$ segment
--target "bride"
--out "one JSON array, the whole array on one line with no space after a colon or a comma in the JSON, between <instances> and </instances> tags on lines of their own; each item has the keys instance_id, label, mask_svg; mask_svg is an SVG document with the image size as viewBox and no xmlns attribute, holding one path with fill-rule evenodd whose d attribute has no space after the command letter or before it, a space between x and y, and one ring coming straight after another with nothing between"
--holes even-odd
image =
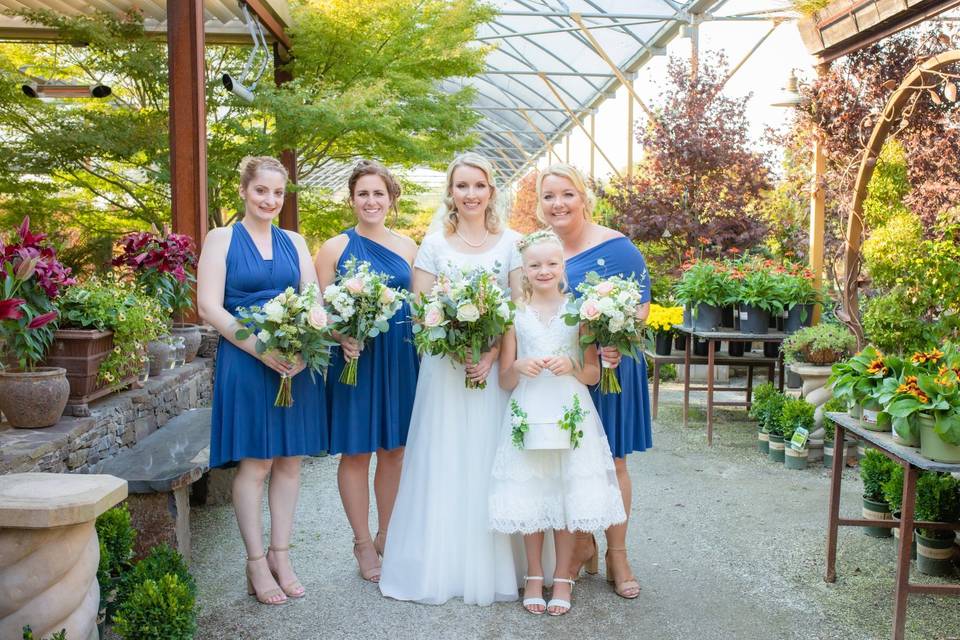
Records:
<instances>
[{"instance_id":1,"label":"bride","mask_svg":"<svg viewBox=\"0 0 960 640\"><path fill-rule=\"evenodd\" d=\"M380 588L385 597L438 605L456 596L468 604L488 605L495 601L516 599L518 594L516 569L509 536L491 531L488 520L488 489L498 432L506 408L507 394L497 383L498 345L483 354L478 363L463 365L444 357L425 355L422 361L397 499L385 545ZM458 272L463 267L482 266L498 272L499 286L520 292L520 259L515 246L520 234L508 229L498 215L492 165L483 157L469 152L454 159L447 171L447 188L441 229L425 236L414 265L413 295L431 291L438 274ZM466 389L464 375L478 382L487 380L486 389Z\"/></svg>"}]
</instances>

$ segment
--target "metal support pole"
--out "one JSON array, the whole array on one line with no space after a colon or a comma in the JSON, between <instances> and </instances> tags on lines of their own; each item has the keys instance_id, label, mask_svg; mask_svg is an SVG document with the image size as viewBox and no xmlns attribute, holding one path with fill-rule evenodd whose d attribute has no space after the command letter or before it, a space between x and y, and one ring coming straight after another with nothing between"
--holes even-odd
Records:
<instances>
[{"instance_id":1,"label":"metal support pole","mask_svg":"<svg viewBox=\"0 0 960 640\"><path fill-rule=\"evenodd\" d=\"M595 179L595 151L597 147L595 140L595 113L590 113L590 140L591 144L590 153L589 172L591 179Z\"/></svg>"},{"instance_id":2,"label":"metal support pole","mask_svg":"<svg viewBox=\"0 0 960 640\"><path fill-rule=\"evenodd\" d=\"M629 85L626 85L628 89L627 103L627 165L626 169L628 181L633 179L633 156L634 134L634 103L632 87L634 80L628 80Z\"/></svg>"}]
</instances>

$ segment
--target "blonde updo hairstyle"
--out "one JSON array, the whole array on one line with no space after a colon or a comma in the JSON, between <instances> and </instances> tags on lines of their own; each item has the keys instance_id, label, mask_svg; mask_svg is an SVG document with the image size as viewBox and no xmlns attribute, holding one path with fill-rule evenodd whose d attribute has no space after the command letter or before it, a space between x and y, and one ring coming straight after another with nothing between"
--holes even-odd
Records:
<instances>
[{"instance_id":1,"label":"blonde updo hairstyle","mask_svg":"<svg viewBox=\"0 0 960 640\"><path fill-rule=\"evenodd\" d=\"M542 206L542 185L546 177L555 176L568 179L582 198L584 205L584 217L588 222L592 221L596 199L594 193L587 185L585 177L578 169L571 165L562 163L558 163L548 167L538 176L536 186L537 203L536 214L539 221L547 225L546 218Z\"/></svg>"},{"instance_id":2,"label":"blonde updo hairstyle","mask_svg":"<svg viewBox=\"0 0 960 640\"><path fill-rule=\"evenodd\" d=\"M385 166L374 160L364 160L357 161L350 175L348 181L349 197L351 204L355 194L356 185L360 178L370 175L374 175L380 177L384 183L391 201L391 208L396 215L398 212L398 201L401 194L401 188L399 183L393 175Z\"/></svg>"},{"instance_id":3,"label":"blonde updo hairstyle","mask_svg":"<svg viewBox=\"0 0 960 640\"><path fill-rule=\"evenodd\" d=\"M453 196L453 176L456 169L462 167L470 167L478 169L484 173L490 189L490 198L485 211L485 227L491 233L499 233L502 228L502 221L499 212L499 193L494 178L494 168L488 159L476 153L468 152L456 157L449 165L446 174L446 193L444 199L445 213L443 217L444 232L450 236L456 232L459 220L456 206Z\"/></svg>"},{"instance_id":4,"label":"blonde updo hairstyle","mask_svg":"<svg viewBox=\"0 0 960 640\"><path fill-rule=\"evenodd\" d=\"M554 244L558 248L562 266L563 266L563 273L558 288L561 293L565 292L569 290L569 282L566 275L566 269L565 260L563 256L563 246L559 237L552 231L547 229L535 231L521 238L517 243L517 249L522 258L528 249L534 246L542 244ZM524 269L521 269L521 282L522 298L524 302L529 302L532 296L533 291L532 286L527 277Z\"/></svg>"},{"instance_id":5,"label":"blonde updo hairstyle","mask_svg":"<svg viewBox=\"0 0 960 640\"><path fill-rule=\"evenodd\" d=\"M250 183L260 171L273 171L283 175L285 182L289 178L287 170L281 162L274 157L266 156L246 156L242 160L239 166L240 182L241 188L246 190Z\"/></svg>"}]
</instances>

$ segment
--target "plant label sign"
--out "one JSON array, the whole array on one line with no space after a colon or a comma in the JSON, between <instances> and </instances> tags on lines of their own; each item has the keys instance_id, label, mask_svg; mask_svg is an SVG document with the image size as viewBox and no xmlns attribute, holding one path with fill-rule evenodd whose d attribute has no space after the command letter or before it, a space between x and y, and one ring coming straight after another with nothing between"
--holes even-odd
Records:
<instances>
[{"instance_id":1,"label":"plant label sign","mask_svg":"<svg viewBox=\"0 0 960 640\"><path fill-rule=\"evenodd\" d=\"M806 448L809 432L806 428L797 427L790 442L790 447L796 451L801 451Z\"/></svg>"}]
</instances>

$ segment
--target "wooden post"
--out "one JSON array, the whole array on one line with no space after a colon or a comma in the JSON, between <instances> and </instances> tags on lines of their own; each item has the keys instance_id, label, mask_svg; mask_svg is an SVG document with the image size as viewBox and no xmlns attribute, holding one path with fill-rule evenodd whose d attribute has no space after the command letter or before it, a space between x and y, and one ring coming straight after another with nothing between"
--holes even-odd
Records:
<instances>
[{"instance_id":1,"label":"wooden post","mask_svg":"<svg viewBox=\"0 0 960 640\"><path fill-rule=\"evenodd\" d=\"M192 236L198 248L202 245L208 226L207 171L206 150L204 31L203 0L181 0L167 5L167 31L170 105L169 118L172 230Z\"/></svg>"},{"instance_id":2,"label":"wooden post","mask_svg":"<svg viewBox=\"0 0 960 640\"><path fill-rule=\"evenodd\" d=\"M811 189L809 239L809 266L813 275L815 285L819 290L822 285L822 275L824 262L825 232L825 191L824 186L826 161L823 146L824 142L821 134L817 134L813 144L813 183ZM817 65L818 77L823 78L829 70L829 64ZM816 325L819 321L821 309L818 304L814 309L811 322Z\"/></svg>"},{"instance_id":3,"label":"wooden post","mask_svg":"<svg viewBox=\"0 0 960 640\"><path fill-rule=\"evenodd\" d=\"M568 133L565 139L565 163L568 164L570 163L570 139L571 135Z\"/></svg>"},{"instance_id":4,"label":"wooden post","mask_svg":"<svg viewBox=\"0 0 960 640\"><path fill-rule=\"evenodd\" d=\"M281 151L281 161L287 170L289 183L292 188L288 188L285 197L283 206L280 213L279 227L297 232L299 228L297 187L298 181L298 162L296 150L288 148ZM280 43L274 43L274 79L277 87L293 79L291 71L283 66L286 61ZM282 128L282 123L278 123L278 129Z\"/></svg>"},{"instance_id":5,"label":"wooden post","mask_svg":"<svg viewBox=\"0 0 960 640\"><path fill-rule=\"evenodd\" d=\"M692 84L695 84L698 78L699 66L699 15L693 14L693 22L689 27L690 31L691 49L691 76Z\"/></svg>"}]
</instances>

